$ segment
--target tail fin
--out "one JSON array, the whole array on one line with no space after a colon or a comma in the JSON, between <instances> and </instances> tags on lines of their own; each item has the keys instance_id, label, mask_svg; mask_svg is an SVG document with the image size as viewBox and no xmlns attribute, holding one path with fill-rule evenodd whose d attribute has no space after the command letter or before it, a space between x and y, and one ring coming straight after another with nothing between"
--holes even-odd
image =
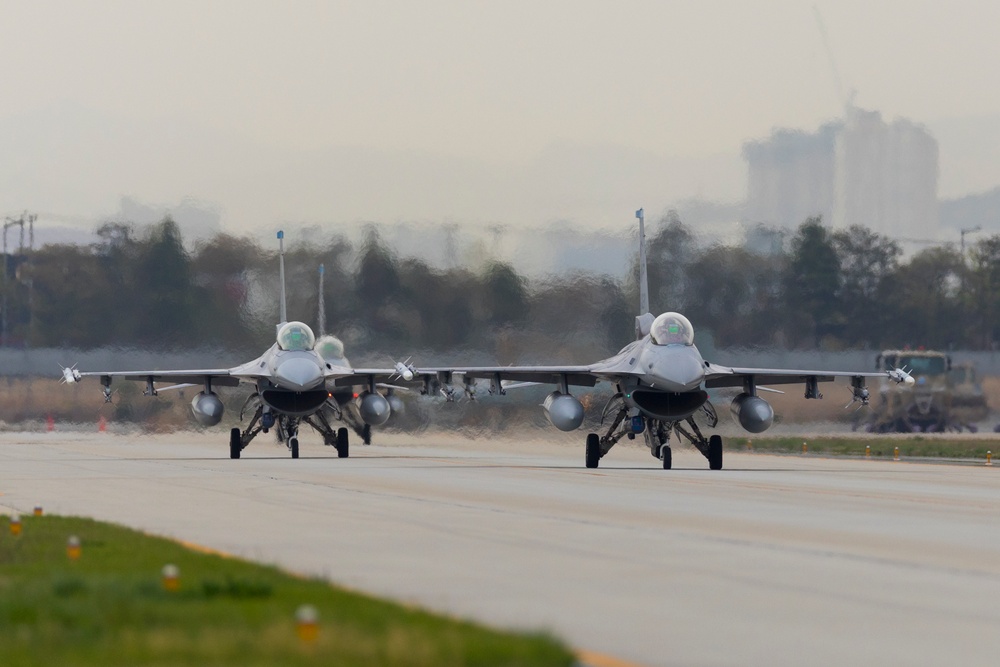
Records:
<instances>
[{"instance_id":1,"label":"tail fin","mask_svg":"<svg viewBox=\"0 0 1000 667\"><path fill-rule=\"evenodd\" d=\"M323 264L320 264L319 269L319 280L318 303L318 336L322 337L325 333L325 314L324 291L324 278L325 268Z\"/></svg>"},{"instance_id":2,"label":"tail fin","mask_svg":"<svg viewBox=\"0 0 1000 667\"><path fill-rule=\"evenodd\" d=\"M644 209L640 208L634 213L639 222L639 296L640 300L639 313L635 320L636 338L640 339L647 335L654 318L649 311L649 296L647 272L646 245L644 226Z\"/></svg>"},{"instance_id":3,"label":"tail fin","mask_svg":"<svg viewBox=\"0 0 1000 667\"><path fill-rule=\"evenodd\" d=\"M279 241L279 271L280 293L280 318L279 325L287 322L287 312L285 282L285 272L283 242L284 231L277 231L277 238Z\"/></svg>"}]
</instances>

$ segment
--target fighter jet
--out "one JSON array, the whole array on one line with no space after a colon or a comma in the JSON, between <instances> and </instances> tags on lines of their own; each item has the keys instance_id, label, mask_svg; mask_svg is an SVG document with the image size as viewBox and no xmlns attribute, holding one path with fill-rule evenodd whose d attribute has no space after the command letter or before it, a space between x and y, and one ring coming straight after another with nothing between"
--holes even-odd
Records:
<instances>
[{"instance_id":1,"label":"fighter jet","mask_svg":"<svg viewBox=\"0 0 1000 667\"><path fill-rule=\"evenodd\" d=\"M202 426L214 426L222 420L224 405L214 389L221 386L237 386L241 383L250 383L255 388L240 411L240 422L248 414L252 415L245 429L231 428L229 453L232 459L239 459L242 451L260 433L275 429L280 440L286 443L292 458L299 458L298 432L301 424L307 424L321 434L325 445L334 446L340 458L349 457L349 436L346 426L334 431L330 418L340 420L361 432L367 445L370 437L370 427L385 424L392 412L390 401L378 391L387 382L413 380L416 370L402 361L392 368L353 368L344 355L343 342L332 336L322 336L319 341L309 326L299 321L288 321L284 274L283 232L279 231L280 322L277 326L276 342L258 358L234 368L208 369L128 371L80 371L75 368L63 368L63 380L71 384L89 376L99 376L106 402L111 402L113 377L146 382L145 395L154 396L160 391L185 386L203 386L191 403L192 415ZM171 382L170 387L156 387L158 382Z\"/></svg>"},{"instance_id":2,"label":"fighter jet","mask_svg":"<svg viewBox=\"0 0 1000 667\"><path fill-rule=\"evenodd\" d=\"M731 402L730 411L737 424L750 433L761 433L771 426L775 412L759 392L774 391L763 385L804 384L806 399L822 399L818 384L843 376L850 377L852 402L867 406L870 394L865 382L866 377L887 377L896 382L913 383L913 378L901 368L878 373L843 371L797 370L721 366L705 360L694 343L694 330L690 321L680 313L671 311L655 316L649 312L643 209L635 213L639 221L640 315L635 318L636 339L612 357L588 365L568 366L518 366L421 368L421 373L436 373L448 399L456 393L452 386L453 375L463 375L467 393L473 394L476 379L489 379L489 393L506 394L505 381L552 384L556 387L544 400L543 408L551 424L565 432L581 427L585 414L584 405L570 393L570 386L594 387L599 380L613 384L616 391L601 412L601 425L610 421L604 434L590 433L586 436L585 467L594 469L621 438L633 439L641 433L653 456L659 459L664 469L672 468L671 438L687 440L707 458L710 470L723 468L723 445L721 435L705 436L699 423L714 429L720 420L706 390L717 388L734 388L740 391Z\"/></svg>"}]
</instances>

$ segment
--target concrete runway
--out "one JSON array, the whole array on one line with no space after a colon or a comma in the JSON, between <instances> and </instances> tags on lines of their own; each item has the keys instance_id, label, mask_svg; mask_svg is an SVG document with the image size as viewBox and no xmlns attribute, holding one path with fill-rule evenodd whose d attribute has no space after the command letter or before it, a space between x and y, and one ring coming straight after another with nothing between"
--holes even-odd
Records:
<instances>
[{"instance_id":1,"label":"concrete runway","mask_svg":"<svg viewBox=\"0 0 1000 667\"><path fill-rule=\"evenodd\" d=\"M708 471L705 460L690 448L675 447L675 471L663 471L644 448L618 445L595 471L583 468L583 445L463 440L457 437L380 435L381 444L366 448L352 444L352 459L338 461L333 450L303 437L302 459L291 460L283 448L266 439L251 444L240 461L228 460L226 432L163 437L59 434L0 435L0 504L27 513L38 503L49 512L93 516L330 579L348 586L500 626L552 630L575 646L647 665L848 664L997 664L1000 649L1000 471L995 468L727 453L725 471Z\"/></svg>"}]
</instances>

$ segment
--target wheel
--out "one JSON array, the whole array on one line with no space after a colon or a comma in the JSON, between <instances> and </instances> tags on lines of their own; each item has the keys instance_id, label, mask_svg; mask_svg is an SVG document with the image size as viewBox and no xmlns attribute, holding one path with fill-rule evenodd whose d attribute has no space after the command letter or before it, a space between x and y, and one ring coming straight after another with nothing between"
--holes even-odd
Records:
<instances>
[{"instance_id":1,"label":"wheel","mask_svg":"<svg viewBox=\"0 0 1000 667\"><path fill-rule=\"evenodd\" d=\"M723 449L721 436L717 435L712 435L709 440L708 451L708 458L710 470L720 470L723 466Z\"/></svg>"},{"instance_id":2,"label":"wheel","mask_svg":"<svg viewBox=\"0 0 1000 667\"><path fill-rule=\"evenodd\" d=\"M365 424L362 429L362 434L363 444L367 446L371 444L371 427L369 424Z\"/></svg>"},{"instance_id":3,"label":"wheel","mask_svg":"<svg viewBox=\"0 0 1000 667\"><path fill-rule=\"evenodd\" d=\"M242 445L241 440L241 433L239 428L235 427L231 429L230 446L230 459L239 459L241 454Z\"/></svg>"},{"instance_id":4,"label":"wheel","mask_svg":"<svg viewBox=\"0 0 1000 667\"><path fill-rule=\"evenodd\" d=\"M661 449L662 466L664 470L669 470L672 466L672 451L670 447L664 444Z\"/></svg>"},{"instance_id":5,"label":"wheel","mask_svg":"<svg viewBox=\"0 0 1000 667\"><path fill-rule=\"evenodd\" d=\"M336 449L338 453L339 458L349 458L349 434L347 428L340 428L337 433Z\"/></svg>"},{"instance_id":6,"label":"wheel","mask_svg":"<svg viewBox=\"0 0 1000 667\"><path fill-rule=\"evenodd\" d=\"M587 437L586 444L586 453L585 462L587 468L597 468L601 457L600 439L598 435L594 433L590 433Z\"/></svg>"},{"instance_id":7,"label":"wheel","mask_svg":"<svg viewBox=\"0 0 1000 667\"><path fill-rule=\"evenodd\" d=\"M299 442L297 437L293 437L288 440L291 453L291 458L295 459L299 458Z\"/></svg>"}]
</instances>

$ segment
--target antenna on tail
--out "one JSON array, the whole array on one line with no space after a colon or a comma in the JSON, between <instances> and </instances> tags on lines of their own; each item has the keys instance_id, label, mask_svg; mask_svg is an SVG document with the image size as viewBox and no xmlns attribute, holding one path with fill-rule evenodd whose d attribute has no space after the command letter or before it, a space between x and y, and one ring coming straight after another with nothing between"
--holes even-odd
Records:
<instances>
[{"instance_id":1,"label":"antenna on tail","mask_svg":"<svg viewBox=\"0 0 1000 667\"><path fill-rule=\"evenodd\" d=\"M649 313L649 294L647 273L646 244L644 228L644 209L640 208L636 211L635 216L639 221L639 296L640 300L639 313L635 320L636 339L641 339L648 334L654 317Z\"/></svg>"},{"instance_id":2,"label":"antenna on tail","mask_svg":"<svg viewBox=\"0 0 1000 667\"><path fill-rule=\"evenodd\" d=\"M287 322L286 290L285 289L285 272L283 242L284 231L277 231L277 238L279 241L279 271L280 293L280 320L279 324L283 324Z\"/></svg>"}]
</instances>

